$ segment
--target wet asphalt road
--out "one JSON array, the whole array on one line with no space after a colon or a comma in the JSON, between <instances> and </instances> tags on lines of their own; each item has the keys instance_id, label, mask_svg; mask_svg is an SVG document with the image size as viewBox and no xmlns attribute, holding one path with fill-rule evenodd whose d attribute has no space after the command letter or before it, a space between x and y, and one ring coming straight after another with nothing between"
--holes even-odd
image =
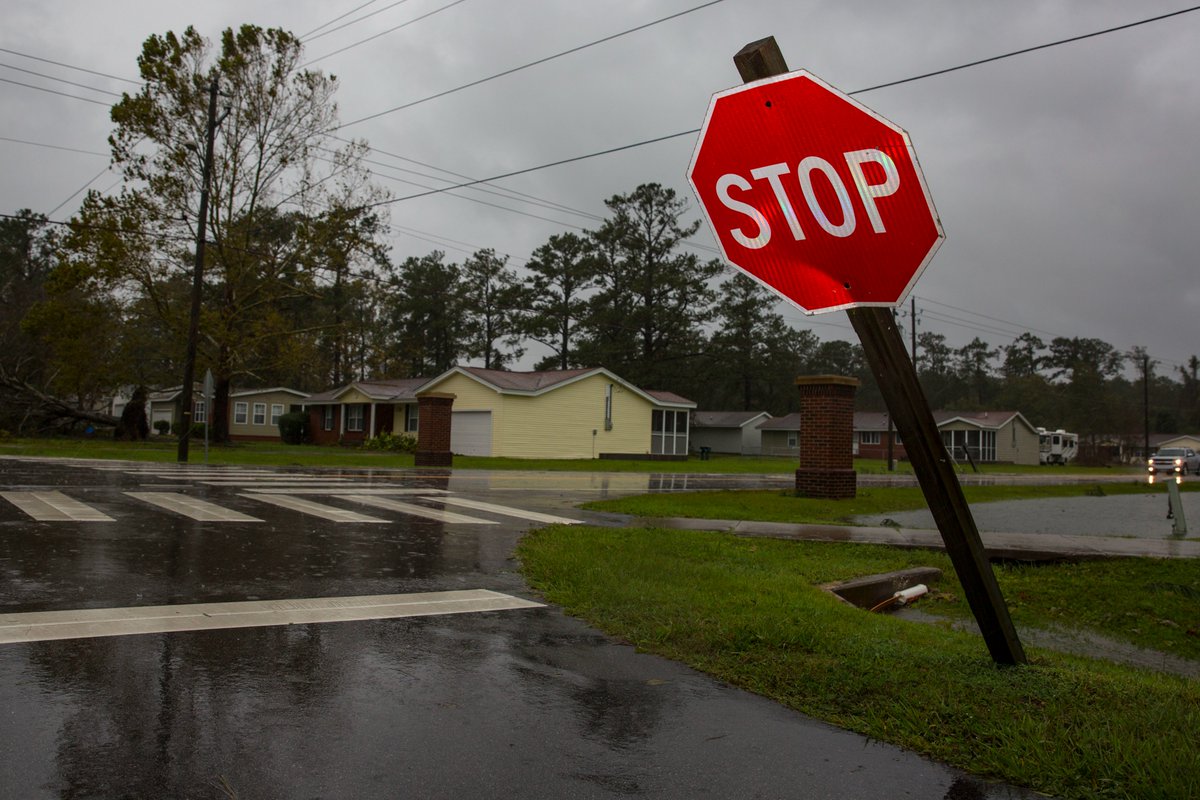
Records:
<instances>
[{"instance_id":1,"label":"wet asphalt road","mask_svg":"<svg viewBox=\"0 0 1200 800\"><path fill-rule=\"evenodd\" d=\"M983 784L906 752L827 726L664 659L640 654L549 607L443 616L104 637L0 645L0 796L19 798L510 798L1004 798L1033 796L1008 787ZM12 503L0 501L0 613L480 589L534 599L516 571L510 553L523 532L537 523L519 517L444 506L496 524L445 522L356 505L322 493L316 483L294 484L302 498L386 518L386 524L332 522L245 496L247 485L215 485L214 475L149 465L0 459L0 491L58 491L115 520L111 522L36 521ZM341 478L357 489L436 489L456 497L601 523L612 520L574 510L574 503L611 494L701 487L707 480L693 476L265 470L229 480L287 491L288 484L262 482L292 477ZM199 522L137 500L124 492L171 492L257 517L263 522ZM711 478L714 485L743 485L755 479ZM432 509L443 505L430 495L419 502Z\"/></svg>"}]
</instances>

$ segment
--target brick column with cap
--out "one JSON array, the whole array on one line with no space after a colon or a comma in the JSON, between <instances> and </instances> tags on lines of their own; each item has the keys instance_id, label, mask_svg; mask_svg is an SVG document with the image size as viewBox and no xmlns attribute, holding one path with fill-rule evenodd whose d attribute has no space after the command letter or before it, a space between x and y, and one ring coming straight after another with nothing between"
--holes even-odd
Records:
<instances>
[{"instance_id":1,"label":"brick column with cap","mask_svg":"<svg viewBox=\"0 0 1200 800\"><path fill-rule=\"evenodd\" d=\"M853 429L854 397L859 383L857 379L833 375L800 376L795 380L800 396L799 467L796 471L795 484L799 496L827 499L852 498L856 496L856 474L853 468Z\"/></svg>"},{"instance_id":2,"label":"brick column with cap","mask_svg":"<svg viewBox=\"0 0 1200 800\"><path fill-rule=\"evenodd\" d=\"M451 440L452 408L456 395L450 393L429 392L418 394L418 443L414 462L416 467L447 467L452 466Z\"/></svg>"}]
</instances>

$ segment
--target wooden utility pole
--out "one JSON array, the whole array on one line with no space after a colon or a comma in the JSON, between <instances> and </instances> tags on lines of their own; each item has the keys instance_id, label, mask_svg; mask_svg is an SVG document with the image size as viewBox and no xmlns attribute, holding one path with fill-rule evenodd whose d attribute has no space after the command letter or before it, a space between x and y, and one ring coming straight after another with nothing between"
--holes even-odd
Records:
<instances>
[{"instance_id":1,"label":"wooden utility pole","mask_svg":"<svg viewBox=\"0 0 1200 800\"><path fill-rule=\"evenodd\" d=\"M910 359L890 308L868 307L850 309L847 313L863 347L865 355L905 446L906 451L993 660L1002 665L1026 664L1026 658L968 506ZM773 36L749 44L733 57L742 80L748 83L788 72L787 64Z\"/></svg>"},{"instance_id":2,"label":"wooden utility pole","mask_svg":"<svg viewBox=\"0 0 1200 800\"><path fill-rule=\"evenodd\" d=\"M189 455L189 444L193 419L193 391L203 279L207 219L215 134L219 121L216 116L217 100L219 90L218 81L215 76L210 83L205 157L202 168L202 186L198 214L190 314L183 382L180 396L182 429L178 443L177 462L187 463ZM210 413L206 405L205 416Z\"/></svg>"}]
</instances>

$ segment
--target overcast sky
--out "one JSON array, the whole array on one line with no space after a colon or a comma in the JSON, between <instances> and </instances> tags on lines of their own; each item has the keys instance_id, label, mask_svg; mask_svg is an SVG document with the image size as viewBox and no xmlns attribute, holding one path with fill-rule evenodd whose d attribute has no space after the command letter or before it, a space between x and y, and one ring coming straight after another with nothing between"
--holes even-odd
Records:
<instances>
[{"instance_id":1,"label":"overcast sky","mask_svg":"<svg viewBox=\"0 0 1200 800\"><path fill-rule=\"evenodd\" d=\"M1200 350L1200 217L1200 11L855 97L910 132L948 238L915 288L920 329L943 333L955 347L977 336L1000 347L1026 329L1042 336L1099 337L1122 351L1141 344L1170 372ZM725 0L625 36L341 130L382 150L477 179L700 128L711 94L741 83L731 58L745 43L774 34L792 69L806 69L847 92L1184 9L1184 0L983 3L958 0ZM132 84L23 57L34 56L131 80L137 77L136 58L147 35L194 26L209 39L246 21L303 35L364 4L364 0L7 1L0 37L0 51L0 212L29 208L66 220L77 208L81 186L108 190L117 177L104 171L110 122L106 106L14 85L11 80L111 104L113 96L32 75L20 68L112 92L137 91ZM706 4L698 0L377 0L306 39L306 57L341 80L337 101L345 124ZM535 196L539 205L465 189L391 205L393 259L444 249L453 260L484 246L509 254L517 266L552 234L597 225L604 199L645 182L660 182L693 199L684 176L696 139L690 135L502 180L496 186ZM823 338L855 339L843 311L810 317L784 306L788 321ZM432 170L376 153L372 158L398 167L379 170L381 183L397 198L423 189L394 179L447 186L397 169ZM90 152L80 153L21 144L12 138ZM706 227L696 243L714 245Z\"/></svg>"}]
</instances>

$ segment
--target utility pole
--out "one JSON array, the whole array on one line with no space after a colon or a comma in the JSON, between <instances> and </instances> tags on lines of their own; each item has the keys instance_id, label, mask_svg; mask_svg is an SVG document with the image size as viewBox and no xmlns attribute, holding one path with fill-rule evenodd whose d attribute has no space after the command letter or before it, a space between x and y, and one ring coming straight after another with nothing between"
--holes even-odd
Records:
<instances>
[{"instance_id":1,"label":"utility pole","mask_svg":"<svg viewBox=\"0 0 1200 800\"><path fill-rule=\"evenodd\" d=\"M1150 456L1150 433L1149 410L1149 388L1150 366L1148 354L1143 353L1143 400L1144 422L1144 446L1143 457L1147 460Z\"/></svg>"},{"instance_id":2,"label":"utility pole","mask_svg":"<svg viewBox=\"0 0 1200 800\"><path fill-rule=\"evenodd\" d=\"M228 113L228 108L219 120L216 115L217 99L219 90L218 79L214 76L210 83L207 125L206 147L202 171L202 185L197 224L194 267L189 326L183 381L180 394L182 428L178 444L177 462L187 463L193 413L193 387L198 335L205 250L207 218L215 135L217 127ZM207 405L204 413L208 416Z\"/></svg>"},{"instance_id":3,"label":"utility pole","mask_svg":"<svg viewBox=\"0 0 1200 800\"><path fill-rule=\"evenodd\" d=\"M889 410L887 413L887 444L886 449L887 469L890 473L895 471L894 443L895 435L895 429L893 419ZM893 321L897 316L895 309L893 309Z\"/></svg>"}]
</instances>

